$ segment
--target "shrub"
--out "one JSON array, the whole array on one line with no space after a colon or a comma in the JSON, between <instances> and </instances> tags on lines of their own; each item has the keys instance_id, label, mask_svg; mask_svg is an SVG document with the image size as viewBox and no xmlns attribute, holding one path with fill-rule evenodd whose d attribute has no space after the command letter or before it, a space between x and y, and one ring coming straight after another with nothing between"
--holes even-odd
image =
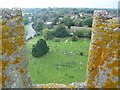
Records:
<instances>
[{"instance_id":1,"label":"shrub","mask_svg":"<svg viewBox=\"0 0 120 90\"><path fill-rule=\"evenodd\" d=\"M72 41L77 41L78 38L75 37L78 37L74 34L72 37Z\"/></svg>"},{"instance_id":2,"label":"shrub","mask_svg":"<svg viewBox=\"0 0 120 90\"><path fill-rule=\"evenodd\" d=\"M79 37L84 37L84 30L76 30L74 34L78 36Z\"/></svg>"},{"instance_id":3,"label":"shrub","mask_svg":"<svg viewBox=\"0 0 120 90\"><path fill-rule=\"evenodd\" d=\"M68 34L68 33L66 29L63 25L58 25L58 26L54 32L54 36L57 37L62 37L62 38L67 36Z\"/></svg>"},{"instance_id":4,"label":"shrub","mask_svg":"<svg viewBox=\"0 0 120 90\"><path fill-rule=\"evenodd\" d=\"M88 27L92 27L92 18L89 17L87 18L82 21L82 25L85 26L87 25Z\"/></svg>"},{"instance_id":5,"label":"shrub","mask_svg":"<svg viewBox=\"0 0 120 90\"><path fill-rule=\"evenodd\" d=\"M56 42L60 42L62 40L59 38L54 38L53 41Z\"/></svg>"},{"instance_id":6,"label":"shrub","mask_svg":"<svg viewBox=\"0 0 120 90\"><path fill-rule=\"evenodd\" d=\"M82 28L84 29L77 30L74 32L74 36L75 35L79 37L82 37L91 38L91 30L89 30Z\"/></svg>"},{"instance_id":7,"label":"shrub","mask_svg":"<svg viewBox=\"0 0 120 90\"><path fill-rule=\"evenodd\" d=\"M87 33L86 37L91 39L91 34L92 34L91 30L88 30Z\"/></svg>"},{"instance_id":8,"label":"shrub","mask_svg":"<svg viewBox=\"0 0 120 90\"><path fill-rule=\"evenodd\" d=\"M53 39L54 36L53 35L54 31L53 33L53 30L48 29L44 29L42 33L43 36L45 40Z\"/></svg>"},{"instance_id":9,"label":"shrub","mask_svg":"<svg viewBox=\"0 0 120 90\"><path fill-rule=\"evenodd\" d=\"M48 53L49 49L49 47L47 45L46 41L43 39L39 39L36 44L37 45L33 45L32 51L32 55L35 57L40 57L45 54Z\"/></svg>"},{"instance_id":10,"label":"shrub","mask_svg":"<svg viewBox=\"0 0 120 90\"><path fill-rule=\"evenodd\" d=\"M81 50L80 55L84 56L83 55L83 52Z\"/></svg>"}]
</instances>

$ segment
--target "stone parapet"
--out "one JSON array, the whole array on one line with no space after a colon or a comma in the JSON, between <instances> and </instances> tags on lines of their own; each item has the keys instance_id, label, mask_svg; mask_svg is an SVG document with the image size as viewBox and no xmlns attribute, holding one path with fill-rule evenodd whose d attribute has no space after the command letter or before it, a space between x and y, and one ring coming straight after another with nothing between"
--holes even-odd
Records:
<instances>
[{"instance_id":1,"label":"stone parapet","mask_svg":"<svg viewBox=\"0 0 120 90\"><path fill-rule=\"evenodd\" d=\"M118 83L120 88L120 82L119 84L118 80L119 82L118 77L120 77L118 73L120 66L118 66L120 62L120 59L118 57L118 51L120 39L118 39L118 21L113 19L110 19L108 14L107 11L97 10L99 11L94 11L93 21L92 30L92 34L91 43L89 51L88 63L87 68L87 79L86 84L88 88L118 88Z\"/></svg>"},{"instance_id":2,"label":"stone parapet","mask_svg":"<svg viewBox=\"0 0 120 90\"><path fill-rule=\"evenodd\" d=\"M24 29L24 25L21 23L22 19L22 13L21 9L15 8L10 9L4 8L2 8L0 14L1 19L0 22L0 31L1 31L0 35L1 41L0 48L3 48L1 49L0 50L0 54L1 52L0 59L1 63L0 64L2 67L0 68L1 70L0 75L1 83L0 85L4 88L27 88L31 87L31 79L29 75L28 74L27 70L28 60L25 49L25 44Z\"/></svg>"}]
</instances>

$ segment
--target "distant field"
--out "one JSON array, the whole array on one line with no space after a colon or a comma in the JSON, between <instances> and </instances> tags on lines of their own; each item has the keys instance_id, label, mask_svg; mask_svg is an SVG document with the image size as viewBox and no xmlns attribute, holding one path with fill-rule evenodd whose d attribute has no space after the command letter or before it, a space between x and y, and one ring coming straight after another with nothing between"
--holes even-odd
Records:
<instances>
[{"instance_id":1,"label":"distant field","mask_svg":"<svg viewBox=\"0 0 120 90\"><path fill-rule=\"evenodd\" d=\"M49 53L39 58L35 58L31 56L32 45L36 43L36 42L39 38L40 37L36 37L28 41L27 42L28 57L32 57L33 58L29 59L29 63L28 67L29 69L29 73L32 78L34 84L39 84L56 83L69 84L73 82L84 82L86 78L86 69L88 54L90 40L88 38L87 40L81 39L77 40L79 41L72 42L71 38L66 38L62 39L61 42L55 42L51 40L47 41L47 43L50 48ZM84 51L84 56L80 56L79 53L80 51ZM68 42L66 43L64 42L68 39Z\"/></svg>"}]
</instances>

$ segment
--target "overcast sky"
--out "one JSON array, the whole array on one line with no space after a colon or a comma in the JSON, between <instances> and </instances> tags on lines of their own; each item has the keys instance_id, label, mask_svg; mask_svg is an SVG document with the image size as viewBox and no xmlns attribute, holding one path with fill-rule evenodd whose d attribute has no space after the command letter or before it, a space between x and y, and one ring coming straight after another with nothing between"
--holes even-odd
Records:
<instances>
[{"instance_id":1,"label":"overcast sky","mask_svg":"<svg viewBox=\"0 0 120 90\"><path fill-rule=\"evenodd\" d=\"M10 8L14 7L29 8L40 8L55 7L74 7L74 8L78 7L89 8L118 8L118 1L120 1L120 0L1 0L0 4L0 8Z\"/></svg>"}]
</instances>

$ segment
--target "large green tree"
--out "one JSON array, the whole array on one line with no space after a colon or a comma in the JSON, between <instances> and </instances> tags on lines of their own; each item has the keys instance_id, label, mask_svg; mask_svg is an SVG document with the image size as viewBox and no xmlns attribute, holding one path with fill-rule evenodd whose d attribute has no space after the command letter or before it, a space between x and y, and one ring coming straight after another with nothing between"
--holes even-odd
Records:
<instances>
[{"instance_id":1,"label":"large green tree","mask_svg":"<svg viewBox=\"0 0 120 90\"><path fill-rule=\"evenodd\" d=\"M49 45L48 47L47 44L45 40L43 39L39 39L35 45L33 45L32 52L33 57L40 57L47 53L48 53L49 49Z\"/></svg>"},{"instance_id":2,"label":"large green tree","mask_svg":"<svg viewBox=\"0 0 120 90\"><path fill-rule=\"evenodd\" d=\"M41 19L44 23L48 20L48 16L46 15L41 15Z\"/></svg>"},{"instance_id":3,"label":"large green tree","mask_svg":"<svg viewBox=\"0 0 120 90\"><path fill-rule=\"evenodd\" d=\"M52 25L56 25L59 19L59 17L55 17L52 23Z\"/></svg>"},{"instance_id":4,"label":"large green tree","mask_svg":"<svg viewBox=\"0 0 120 90\"><path fill-rule=\"evenodd\" d=\"M92 18L88 17L90 18L87 18L82 21L82 25L84 26L87 25L88 27L92 27Z\"/></svg>"},{"instance_id":5,"label":"large green tree","mask_svg":"<svg viewBox=\"0 0 120 90\"><path fill-rule=\"evenodd\" d=\"M54 32L54 36L57 37L62 37L62 38L66 36L67 36L68 33L65 27L63 26L65 25L60 25L62 24L58 25L58 26Z\"/></svg>"},{"instance_id":6,"label":"large green tree","mask_svg":"<svg viewBox=\"0 0 120 90\"><path fill-rule=\"evenodd\" d=\"M39 32L43 30L44 28L44 24L41 20L40 22L36 22L33 24L33 28L34 28L36 32Z\"/></svg>"},{"instance_id":7,"label":"large green tree","mask_svg":"<svg viewBox=\"0 0 120 90\"><path fill-rule=\"evenodd\" d=\"M64 24L69 27L67 28L70 29L73 24L73 20L68 16L66 16L61 20L61 24Z\"/></svg>"}]
</instances>

